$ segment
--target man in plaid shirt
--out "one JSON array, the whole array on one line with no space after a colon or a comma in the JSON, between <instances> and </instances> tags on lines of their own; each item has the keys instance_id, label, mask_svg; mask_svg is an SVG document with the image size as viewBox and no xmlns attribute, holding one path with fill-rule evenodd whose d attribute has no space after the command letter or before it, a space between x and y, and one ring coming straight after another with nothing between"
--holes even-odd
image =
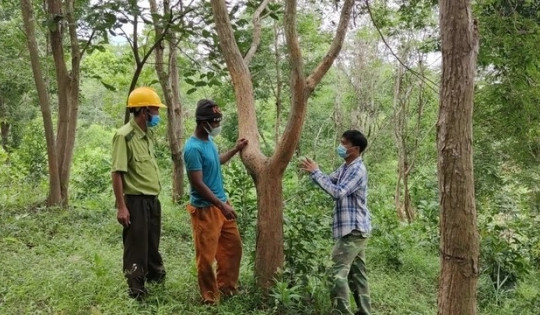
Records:
<instances>
[{"instance_id":1,"label":"man in plaid shirt","mask_svg":"<svg viewBox=\"0 0 540 315\"><path fill-rule=\"evenodd\" d=\"M322 173L315 161L308 159L302 160L302 169L310 173L314 182L333 198L336 202L333 215L333 235L335 242L332 254L333 265L331 270L332 282L331 295L334 314L357 314L365 315L370 314L370 300L365 259L365 249L371 228L370 214L367 205L367 172L361 156L367 146L367 139L362 133L356 130L349 130L343 133L340 144L337 148L337 154L345 161L339 168L329 175ZM352 291L356 303L359 309L357 313L351 311L349 303L349 290Z\"/></svg>"}]
</instances>

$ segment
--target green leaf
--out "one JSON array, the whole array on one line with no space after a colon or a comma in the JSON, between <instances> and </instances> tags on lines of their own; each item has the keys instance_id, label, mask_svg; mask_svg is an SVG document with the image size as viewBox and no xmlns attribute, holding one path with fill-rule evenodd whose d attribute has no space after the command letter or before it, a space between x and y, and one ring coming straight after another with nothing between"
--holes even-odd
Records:
<instances>
[{"instance_id":1,"label":"green leaf","mask_svg":"<svg viewBox=\"0 0 540 315\"><path fill-rule=\"evenodd\" d=\"M209 31L205 30L202 31L202 36L206 38L210 38L211 37L211 33Z\"/></svg>"},{"instance_id":2,"label":"green leaf","mask_svg":"<svg viewBox=\"0 0 540 315\"><path fill-rule=\"evenodd\" d=\"M193 93L198 89L194 88L191 88L193 89L189 89L186 93L189 95Z\"/></svg>"}]
</instances>

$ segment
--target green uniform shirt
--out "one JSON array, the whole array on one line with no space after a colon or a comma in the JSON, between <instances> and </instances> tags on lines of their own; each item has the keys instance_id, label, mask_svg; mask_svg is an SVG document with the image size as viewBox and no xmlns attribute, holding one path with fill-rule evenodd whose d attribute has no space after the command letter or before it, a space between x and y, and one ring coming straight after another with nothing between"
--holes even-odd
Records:
<instances>
[{"instance_id":1,"label":"green uniform shirt","mask_svg":"<svg viewBox=\"0 0 540 315\"><path fill-rule=\"evenodd\" d=\"M134 119L132 119L117 131L113 138L112 155L112 172L123 172L123 190L125 195L152 195L156 196L159 194L161 187L159 179L159 171L157 163L155 159L153 144L153 139L138 126Z\"/></svg>"}]
</instances>

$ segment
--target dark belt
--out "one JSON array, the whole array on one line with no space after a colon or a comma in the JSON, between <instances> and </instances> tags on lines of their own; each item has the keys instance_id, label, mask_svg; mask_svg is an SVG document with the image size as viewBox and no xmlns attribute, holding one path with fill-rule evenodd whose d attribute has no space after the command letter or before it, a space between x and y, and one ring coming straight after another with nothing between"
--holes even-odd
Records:
<instances>
[{"instance_id":1,"label":"dark belt","mask_svg":"<svg viewBox=\"0 0 540 315\"><path fill-rule=\"evenodd\" d=\"M147 199L152 200L157 199L158 196L154 195L145 195L141 194L139 195L125 195L126 198L131 198L135 199L138 198L143 199Z\"/></svg>"}]
</instances>

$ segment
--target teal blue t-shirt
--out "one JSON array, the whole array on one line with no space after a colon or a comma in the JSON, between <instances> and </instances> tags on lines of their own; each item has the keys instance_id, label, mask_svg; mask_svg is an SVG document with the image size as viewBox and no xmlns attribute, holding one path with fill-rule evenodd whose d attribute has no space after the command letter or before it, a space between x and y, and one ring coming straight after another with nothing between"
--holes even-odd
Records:
<instances>
[{"instance_id":1,"label":"teal blue t-shirt","mask_svg":"<svg viewBox=\"0 0 540 315\"><path fill-rule=\"evenodd\" d=\"M184 159L186 170L187 172L194 171L202 171L202 176L204 184L215 194L217 198L226 203L227 199L224 189L218 150L211 137L207 141L191 136L187 141L184 148ZM190 203L195 207L207 207L212 205L212 203L202 198L202 196L191 186L190 197Z\"/></svg>"}]
</instances>

